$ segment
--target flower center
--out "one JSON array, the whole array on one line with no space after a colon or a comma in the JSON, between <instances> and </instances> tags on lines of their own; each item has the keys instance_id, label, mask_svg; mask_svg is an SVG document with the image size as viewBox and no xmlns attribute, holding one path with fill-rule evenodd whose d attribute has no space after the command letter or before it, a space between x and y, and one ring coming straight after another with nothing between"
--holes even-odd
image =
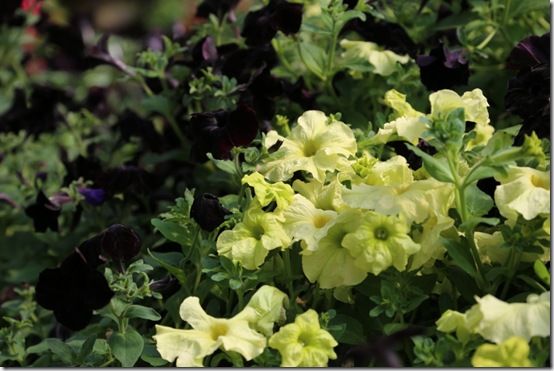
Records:
<instances>
[{"instance_id":1,"label":"flower center","mask_svg":"<svg viewBox=\"0 0 554 371\"><path fill-rule=\"evenodd\" d=\"M312 141L307 141L304 145L303 150L304 156L309 157L311 157L315 155L319 149L319 146L315 143Z\"/></svg>"},{"instance_id":2,"label":"flower center","mask_svg":"<svg viewBox=\"0 0 554 371\"><path fill-rule=\"evenodd\" d=\"M302 346L304 347L309 345L311 340L311 338L310 334L303 332L299 335L298 339L298 343Z\"/></svg>"},{"instance_id":3,"label":"flower center","mask_svg":"<svg viewBox=\"0 0 554 371\"><path fill-rule=\"evenodd\" d=\"M264 230L262 226L260 225L255 225L251 230L252 236L259 241L264 234Z\"/></svg>"},{"instance_id":4,"label":"flower center","mask_svg":"<svg viewBox=\"0 0 554 371\"><path fill-rule=\"evenodd\" d=\"M545 189L547 189L548 191L549 187L548 183L543 177L536 175L532 175L531 177L531 181L534 186L537 187Z\"/></svg>"},{"instance_id":5,"label":"flower center","mask_svg":"<svg viewBox=\"0 0 554 371\"><path fill-rule=\"evenodd\" d=\"M211 338L215 341L220 337L226 335L228 331L228 325L225 323L214 323L210 328L210 334Z\"/></svg>"},{"instance_id":6,"label":"flower center","mask_svg":"<svg viewBox=\"0 0 554 371\"><path fill-rule=\"evenodd\" d=\"M330 218L326 215L318 215L314 217L313 222L314 226L319 229L320 228L322 228L328 222Z\"/></svg>"},{"instance_id":7,"label":"flower center","mask_svg":"<svg viewBox=\"0 0 554 371\"><path fill-rule=\"evenodd\" d=\"M389 234L386 228L382 227L377 227L374 231L374 235L376 239L383 240L387 240Z\"/></svg>"}]
</instances>

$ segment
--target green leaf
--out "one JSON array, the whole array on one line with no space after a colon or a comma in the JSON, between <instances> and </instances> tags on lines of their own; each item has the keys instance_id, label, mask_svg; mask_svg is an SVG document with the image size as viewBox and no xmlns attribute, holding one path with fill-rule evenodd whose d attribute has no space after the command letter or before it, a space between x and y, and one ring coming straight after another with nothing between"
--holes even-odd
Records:
<instances>
[{"instance_id":1,"label":"green leaf","mask_svg":"<svg viewBox=\"0 0 554 371\"><path fill-rule=\"evenodd\" d=\"M550 286L551 279L550 277L550 273L543 262L539 260L535 260L533 267L536 275L545 283Z\"/></svg>"},{"instance_id":2,"label":"green leaf","mask_svg":"<svg viewBox=\"0 0 554 371\"><path fill-rule=\"evenodd\" d=\"M338 342L352 345L356 345L364 343L366 339L363 333L363 325L356 319L346 315L338 314L329 321L329 325L327 329L329 330Z\"/></svg>"},{"instance_id":3,"label":"green leaf","mask_svg":"<svg viewBox=\"0 0 554 371\"><path fill-rule=\"evenodd\" d=\"M229 160L223 160L215 159L211 153L207 153L207 157L213 162L216 167L226 173L233 175L237 175L237 170L233 161Z\"/></svg>"},{"instance_id":4,"label":"green leaf","mask_svg":"<svg viewBox=\"0 0 554 371\"><path fill-rule=\"evenodd\" d=\"M125 313L125 316L129 318L139 318L148 320L153 321L158 321L161 317L157 311L152 308L140 305L133 304L129 306L129 307Z\"/></svg>"},{"instance_id":5,"label":"green leaf","mask_svg":"<svg viewBox=\"0 0 554 371\"><path fill-rule=\"evenodd\" d=\"M474 303L475 301L474 296L480 294L480 291L476 284L474 279L466 273L458 268L453 266L445 268L445 273L454 288L461 294L465 301L469 303Z\"/></svg>"},{"instance_id":6,"label":"green leaf","mask_svg":"<svg viewBox=\"0 0 554 371\"><path fill-rule=\"evenodd\" d=\"M53 338L49 338L44 340L49 350L57 356L64 364L71 365L73 359L75 355L72 350L71 347L59 339Z\"/></svg>"},{"instance_id":7,"label":"green leaf","mask_svg":"<svg viewBox=\"0 0 554 371\"><path fill-rule=\"evenodd\" d=\"M132 367L137 361L142 353L144 346L144 341L142 337L135 329L128 327L125 333L117 332L112 333L112 334L108 341L110 347L115 358L120 362L123 367Z\"/></svg>"},{"instance_id":8,"label":"green leaf","mask_svg":"<svg viewBox=\"0 0 554 371\"><path fill-rule=\"evenodd\" d=\"M494 206L494 202L491 197L479 189L475 183L465 189L465 202L468 210L471 215L478 216L482 216L488 213L490 209Z\"/></svg>"},{"instance_id":9,"label":"green leaf","mask_svg":"<svg viewBox=\"0 0 554 371\"><path fill-rule=\"evenodd\" d=\"M148 96L143 99L142 103L142 107L149 113L159 113L169 118L172 114L172 105L171 101L167 98L161 95L156 95L154 96Z\"/></svg>"},{"instance_id":10,"label":"green leaf","mask_svg":"<svg viewBox=\"0 0 554 371\"><path fill-rule=\"evenodd\" d=\"M91 336L83 343L79 352L78 359L80 361L82 361L92 352L93 348L98 336L96 334L92 336Z\"/></svg>"},{"instance_id":11,"label":"green leaf","mask_svg":"<svg viewBox=\"0 0 554 371\"><path fill-rule=\"evenodd\" d=\"M453 183L455 182L447 162L444 158L439 159L429 155L418 148L410 144L406 144L407 147L422 159L425 168L428 173L434 178L440 181L444 182Z\"/></svg>"},{"instance_id":12,"label":"green leaf","mask_svg":"<svg viewBox=\"0 0 554 371\"><path fill-rule=\"evenodd\" d=\"M302 42L299 47L300 49L301 57L304 62L309 70L320 78L324 77L325 66L327 58L325 50L318 46L314 44L307 42Z\"/></svg>"},{"instance_id":13,"label":"green leaf","mask_svg":"<svg viewBox=\"0 0 554 371\"><path fill-rule=\"evenodd\" d=\"M445 245L447 249L448 255L452 258L454 263L468 274L474 278L476 273L472 256L467 245L456 241L451 240L443 239Z\"/></svg>"},{"instance_id":14,"label":"green leaf","mask_svg":"<svg viewBox=\"0 0 554 371\"><path fill-rule=\"evenodd\" d=\"M497 173L497 169L495 167L489 166L485 166L481 165L472 172L468 177L464 179L464 185L467 186L471 185L473 183L477 182L478 180L492 177Z\"/></svg>"},{"instance_id":15,"label":"green leaf","mask_svg":"<svg viewBox=\"0 0 554 371\"><path fill-rule=\"evenodd\" d=\"M188 229L174 222L166 221L157 218L151 219L151 224L168 240L178 243L182 246L190 244L190 234Z\"/></svg>"},{"instance_id":16,"label":"green leaf","mask_svg":"<svg viewBox=\"0 0 554 371\"><path fill-rule=\"evenodd\" d=\"M230 279L229 282L229 288L231 288L233 290L237 290L241 288L242 286L242 282L240 280L234 279Z\"/></svg>"},{"instance_id":17,"label":"green leaf","mask_svg":"<svg viewBox=\"0 0 554 371\"><path fill-rule=\"evenodd\" d=\"M161 253L157 253L157 256L148 249L147 249L149 256L155 261L170 273L175 276L176 279L183 285L184 285L187 279L183 269L177 267L166 261L166 256L173 253L167 253L163 254Z\"/></svg>"},{"instance_id":18,"label":"green leaf","mask_svg":"<svg viewBox=\"0 0 554 371\"><path fill-rule=\"evenodd\" d=\"M151 343L146 343L143 352L141 356L141 359L149 364L154 367L158 367L167 365L169 361L163 360L157 350L155 345Z\"/></svg>"}]
</instances>

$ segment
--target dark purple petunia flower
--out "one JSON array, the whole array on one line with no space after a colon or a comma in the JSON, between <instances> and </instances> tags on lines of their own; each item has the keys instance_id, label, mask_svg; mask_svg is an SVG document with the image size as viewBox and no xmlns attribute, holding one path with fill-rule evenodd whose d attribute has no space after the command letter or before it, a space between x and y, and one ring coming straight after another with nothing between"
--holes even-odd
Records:
<instances>
[{"instance_id":1,"label":"dark purple petunia flower","mask_svg":"<svg viewBox=\"0 0 554 371\"><path fill-rule=\"evenodd\" d=\"M58 268L47 268L40 273L36 288L36 300L38 304L47 309L53 310L56 318L60 323L75 331L82 329L87 326L91 319L93 310L100 309L108 304L114 294L111 290L104 276L96 270L98 261L87 261L85 257L89 252L86 245L82 245L65 259Z\"/></svg>"},{"instance_id":2,"label":"dark purple petunia flower","mask_svg":"<svg viewBox=\"0 0 554 371\"><path fill-rule=\"evenodd\" d=\"M210 14L213 14L220 17L235 8L239 2L239 0L205 0L200 4L198 5L196 15L198 17L204 18L208 18Z\"/></svg>"},{"instance_id":3,"label":"dark purple petunia flower","mask_svg":"<svg viewBox=\"0 0 554 371\"><path fill-rule=\"evenodd\" d=\"M60 206L50 201L42 191L39 191L35 203L27 207L25 210L26 215L33 219L34 228L36 232L46 232L47 229L57 232L59 228L58 221L58 217L61 213Z\"/></svg>"},{"instance_id":4,"label":"dark purple petunia flower","mask_svg":"<svg viewBox=\"0 0 554 371\"><path fill-rule=\"evenodd\" d=\"M550 138L550 32L542 36L531 36L521 41L511 52L507 60L507 67L518 71L516 76L509 80L507 93L505 97L505 104L508 111L519 116L524 120L524 124L518 136L520 141L524 134L529 134L534 130L539 137Z\"/></svg>"},{"instance_id":5,"label":"dark purple petunia flower","mask_svg":"<svg viewBox=\"0 0 554 371\"><path fill-rule=\"evenodd\" d=\"M303 4L290 3L284 0L271 0L268 5L256 11L248 13L245 19L243 29L241 34L246 40L246 45L260 45L269 43L279 30L287 35L297 33L300 28L302 20Z\"/></svg>"},{"instance_id":6,"label":"dark purple petunia flower","mask_svg":"<svg viewBox=\"0 0 554 371\"><path fill-rule=\"evenodd\" d=\"M89 188L85 187L78 190L80 194L84 196L86 202L94 206L96 206L100 205L104 202L106 198L106 191L100 188Z\"/></svg>"},{"instance_id":7,"label":"dark purple petunia flower","mask_svg":"<svg viewBox=\"0 0 554 371\"><path fill-rule=\"evenodd\" d=\"M196 196L190 211L190 215L200 226L203 229L210 232L220 225L224 220L226 215L230 214L229 210L222 206L217 196L207 193Z\"/></svg>"},{"instance_id":8,"label":"dark purple petunia flower","mask_svg":"<svg viewBox=\"0 0 554 371\"><path fill-rule=\"evenodd\" d=\"M285 94L288 98L290 100L297 103L305 110L313 109L315 106L315 101L317 96L314 92L309 91L305 84L304 78L301 77L293 84L285 82L284 88Z\"/></svg>"},{"instance_id":9,"label":"dark purple petunia flower","mask_svg":"<svg viewBox=\"0 0 554 371\"><path fill-rule=\"evenodd\" d=\"M469 65L463 50L449 50L444 46L440 46L432 49L429 55L421 55L417 57L416 62L420 69L421 80L428 90L434 91L442 89L447 89L459 85L467 85L469 77Z\"/></svg>"},{"instance_id":10,"label":"dark purple petunia flower","mask_svg":"<svg viewBox=\"0 0 554 371\"><path fill-rule=\"evenodd\" d=\"M115 261L128 261L140 252L141 244L141 240L137 233L130 227L120 224L114 224L102 232L98 236L100 245L101 245L102 255Z\"/></svg>"},{"instance_id":11,"label":"dark purple petunia flower","mask_svg":"<svg viewBox=\"0 0 554 371\"><path fill-rule=\"evenodd\" d=\"M206 161L206 153L211 153L216 159L224 159L230 157L230 152L233 147L247 145L256 137L259 126L255 111L251 108L245 105L240 105L235 111L226 111L220 110L212 112L193 114L189 122L188 133L193 140L192 153L192 157L197 161Z\"/></svg>"}]
</instances>

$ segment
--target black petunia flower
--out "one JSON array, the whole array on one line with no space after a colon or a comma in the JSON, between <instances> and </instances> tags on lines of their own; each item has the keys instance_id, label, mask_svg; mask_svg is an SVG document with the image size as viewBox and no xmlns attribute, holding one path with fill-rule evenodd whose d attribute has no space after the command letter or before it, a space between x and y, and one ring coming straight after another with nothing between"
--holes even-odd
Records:
<instances>
[{"instance_id":1,"label":"black petunia flower","mask_svg":"<svg viewBox=\"0 0 554 371\"><path fill-rule=\"evenodd\" d=\"M207 231L212 231L220 225L224 220L226 215L227 215L231 212L221 205L217 196L207 193L196 196L190 211L190 216L199 224L201 228Z\"/></svg>"},{"instance_id":2,"label":"black petunia flower","mask_svg":"<svg viewBox=\"0 0 554 371\"><path fill-rule=\"evenodd\" d=\"M444 46L440 46L432 49L429 55L421 55L417 57L416 62L420 69L421 80L428 90L434 91L442 89L447 89L459 85L467 85L469 77L469 64L464 54L463 50L449 50Z\"/></svg>"},{"instance_id":3,"label":"black petunia flower","mask_svg":"<svg viewBox=\"0 0 554 371\"><path fill-rule=\"evenodd\" d=\"M62 324L73 330L80 330L87 326L91 319L93 310L99 309L107 305L114 295L105 278L96 268L100 261L88 261L85 256L95 256L94 243L90 246L83 244L64 260L58 268L47 268L40 273L36 288L36 300L38 304L47 309L53 310L56 319Z\"/></svg>"},{"instance_id":4,"label":"black petunia flower","mask_svg":"<svg viewBox=\"0 0 554 371\"><path fill-rule=\"evenodd\" d=\"M60 206L50 201L42 191L39 191L35 203L27 207L25 210L26 215L33 219L34 228L36 232L46 232L47 229L57 232L59 228L58 221L58 217L61 213Z\"/></svg>"},{"instance_id":5,"label":"black petunia flower","mask_svg":"<svg viewBox=\"0 0 554 371\"><path fill-rule=\"evenodd\" d=\"M193 114L188 127L188 134L193 138L192 155L193 159L197 161L206 161L206 153L211 153L216 159L224 159L230 157L230 152L233 147L247 145L256 137L259 126L256 114L251 108L245 105L240 105L235 111L226 111L220 110L212 112Z\"/></svg>"},{"instance_id":6,"label":"black petunia flower","mask_svg":"<svg viewBox=\"0 0 554 371\"><path fill-rule=\"evenodd\" d=\"M245 19L243 29L241 34L246 40L246 45L260 45L269 43L279 30L287 35L297 33L300 28L302 20L303 5L289 2L282 0L270 0L270 4L258 10L248 13Z\"/></svg>"},{"instance_id":7,"label":"black petunia flower","mask_svg":"<svg viewBox=\"0 0 554 371\"><path fill-rule=\"evenodd\" d=\"M519 116L524 120L524 124L518 136L520 142L524 134L529 134L534 130L539 137L550 138L550 32L542 36L531 36L521 41L511 52L507 60L507 67L518 71L516 76L509 80L507 93L505 97L505 103L508 111Z\"/></svg>"},{"instance_id":8,"label":"black petunia flower","mask_svg":"<svg viewBox=\"0 0 554 371\"><path fill-rule=\"evenodd\" d=\"M198 5L196 15L197 17L208 18L210 14L213 14L220 17L235 8L239 2L239 0L205 0L200 4Z\"/></svg>"},{"instance_id":9,"label":"black petunia flower","mask_svg":"<svg viewBox=\"0 0 554 371\"><path fill-rule=\"evenodd\" d=\"M114 224L98 235L99 241L101 247L102 255L115 261L128 261L140 252L141 244L141 239L133 229L127 226L119 224Z\"/></svg>"},{"instance_id":10,"label":"black petunia flower","mask_svg":"<svg viewBox=\"0 0 554 371\"><path fill-rule=\"evenodd\" d=\"M342 28L341 33L345 33L349 31L353 31L359 34L364 40L373 42L387 49L399 54L407 54L415 58L417 51L417 46L404 29L403 27L398 24L377 19L369 14L366 14L366 19L363 21L357 18L350 21Z\"/></svg>"}]
</instances>

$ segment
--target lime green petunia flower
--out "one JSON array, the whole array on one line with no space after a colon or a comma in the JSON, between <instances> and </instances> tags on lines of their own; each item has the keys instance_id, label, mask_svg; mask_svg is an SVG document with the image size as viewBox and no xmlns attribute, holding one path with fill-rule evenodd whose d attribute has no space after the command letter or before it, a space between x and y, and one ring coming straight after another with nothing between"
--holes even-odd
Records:
<instances>
[{"instance_id":1,"label":"lime green petunia flower","mask_svg":"<svg viewBox=\"0 0 554 371\"><path fill-rule=\"evenodd\" d=\"M476 89L466 92L461 97L454 91L445 89L433 93L428 97L431 104L431 111L430 118L433 119L440 117L446 117L450 111L459 108L464 108L464 112L465 120L475 122L476 126L474 130L477 135L468 143L467 148L470 149L478 145L486 144L492 136L495 128L488 124L490 121L487 107L490 105L480 89Z\"/></svg>"},{"instance_id":2,"label":"lime green petunia flower","mask_svg":"<svg viewBox=\"0 0 554 371\"><path fill-rule=\"evenodd\" d=\"M302 241L305 248L309 251L315 251L318 246L318 242L325 236L332 225L337 215L336 211L317 209L308 199L301 195L296 194L293 201L284 213L284 225L286 230L294 241Z\"/></svg>"},{"instance_id":3,"label":"lime green petunia flower","mask_svg":"<svg viewBox=\"0 0 554 371\"><path fill-rule=\"evenodd\" d=\"M324 180L326 172L350 168L347 158L356 154L357 146L351 128L339 121L330 120L323 112L311 110L306 112L298 118L298 122L288 137L281 137L274 131L270 131L265 138L264 144L266 148L270 148L278 142L283 141L279 149L271 154L268 162L260 165L259 171L270 181L284 181L290 179L296 171L305 171L320 181Z\"/></svg>"},{"instance_id":4,"label":"lime green petunia flower","mask_svg":"<svg viewBox=\"0 0 554 371\"><path fill-rule=\"evenodd\" d=\"M242 184L246 184L254 188L256 198L261 206L264 207L275 201L277 205L275 212L280 212L287 208L294 196L294 192L290 185L280 182L272 184L267 182L261 174L257 172L242 177Z\"/></svg>"},{"instance_id":5,"label":"lime green petunia flower","mask_svg":"<svg viewBox=\"0 0 554 371\"><path fill-rule=\"evenodd\" d=\"M550 336L550 291L540 295L530 294L526 303L509 303L502 301L491 295L487 295L481 298L476 297L477 303L464 313L455 312L450 310L444 313L437 322L437 330L445 332L466 332L479 334L485 339L498 344L513 336L519 336L527 340L534 336L540 336L545 337Z\"/></svg>"},{"instance_id":6,"label":"lime green petunia flower","mask_svg":"<svg viewBox=\"0 0 554 371\"><path fill-rule=\"evenodd\" d=\"M264 285L258 289L251 298L245 308L234 318L247 320L251 328L263 334L267 337L272 336L274 324L286 320L285 308L288 304L288 298L286 294L274 287L268 285Z\"/></svg>"},{"instance_id":7,"label":"lime green petunia flower","mask_svg":"<svg viewBox=\"0 0 554 371\"><path fill-rule=\"evenodd\" d=\"M347 206L342 198L342 195L344 187L339 180L337 176L326 185L314 179L309 182L304 182L300 180L295 180L293 183L293 189L300 194L309 200L317 209L339 211L348 207Z\"/></svg>"},{"instance_id":8,"label":"lime green petunia flower","mask_svg":"<svg viewBox=\"0 0 554 371\"><path fill-rule=\"evenodd\" d=\"M528 359L530 348L527 341L520 337L514 336L497 345L495 344L481 344L476 350L471 360L472 366L477 367L533 367L533 363Z\"/></svg>"},{"instance_id":9,"label":"lime green petunia flower","mask_svg":"<svg viewBox=\"0 0 554 371\"><path fill-rule=\"evenodd\" d=\"M264 261L270 250L278 248L288 248L291 242L288 235L279 221L278 216L272 213L267 213L263 211L258 203L255 200L250 207L245 213L242 222L238 224L231 230L223 231L219 236L216 242L218 254L226 257L246 268L252 270L257 269Z\"/></svg>"},{"instance_id":10,"label":"lime green petunia flower","mask_svg":"<svg viewBox=\"0 0 554 371\"><path fill-rule=\"evenodd\" d=\"M526 167L517 167L513 166L508 169L508 176L497 176L494 178L502 184L496 188L494 195L495 202L501 215L505 217L512 223L517 219L518 214L523 216L526 220L530 220L540 215L546 215L550 213L550 174L546 171L541 171Z\"/></svg>"},{"instance_id":11,"label":"lime green petunia flower","mask_svg":"<svg viewBox=\"0 0 554 371\"><path fill-rule=\"evenodd\" d=\"M197 367L202 366L202 361L204 357L211 354L216 350L220 348L226 351L231 351L242 355L246 360L250 360L262 353L266 345L266 337L252 329L247 320L236 316L230 319L215 318L207 314L202 308L197 297L187 297L180 306L180 317L191 325L192 330L182 330L156 325L156 335L152 337L156 342L156 347L162 358L171 362L177 359L177 366L184 367Z\"/></svg>"},{"instance_id":12,"label":"lime green petunia flower","mask_svg":"<svg viewBox=\"0 0 554 371\"><path fill-rule=\"evenodd\" d=\"M348 250L355 259L355 264L362 269L377 275L391 266L393 266L399 271L403 271L406 267L409 256L414 254L420 249L420 245L416 244L408 235L410 227L402 218L384 215L372 212L366 212L363 218L362 224L354 231L345 235L342 241L342 246Z\"/></svg>"},{"instance_id":13,"label":"lime green petunia flower","mask_svg":"<svg viewBox=\"0 0 554 371\"><path fill-rule=\"evenodd\" d=\"M398 64L406 64L410 59L410 57L406 55L399 55L391 51L380 48L376 43L363 41L353 41L344 39L340 41L340 46L346 51L342 53L342 58L348 61L363 61L369 63L373 68L373 73L383 76L388 76L398 70Z\"/></svg>"},{"instance_id":14,"label":"lime green petunia flower","mask_svg":"<svg viewBox=\"0 0 554 371\"><path fill-rule=\"evenodd\" d=\"M451 218L439 212L437 214L429 216L421 226L423 230L413 232L413 240L421 246L421 249L413 255L409 266L409 270L415 270L425 266L425 267L429 267L437 260L441 260L446 250L446 249L442 241L441 234L450 228L454 225L454 219Z\"/></svg>"},{"instance_id":15,"label":"lime green petunia flower","mask_svg":"<svg viewBox=\"0 0 554 371\"><path fill-rule=\"evenodd\" d=\"M321 288L335 288L341 286L351 286L356 285L363 281L367 275L367 271L357 265L356 259L349 250L344 247L343 240L347 234L355 231L361 223L362 213L358 210L352 210L342 211L335 220L334 224L328 231L325 237L320 240L317 249L312 252L305 250L303 251L302 262L303 271L310 282L317 282Z\"/></svg>"},{"instance_id":16,"label":"lime green petunia flower","mask_svg":"<svg viewBox=\"0 0 554 371\"><path fill-rule=\"evenodd\" d=\"M306 312L297 316L294 322L284 326L269 339L269 346L278 350L281 355L281 367L323 367L327 366L328 360L338 358L332 348L338 345L335 339L325 330L321 329L319 322L318 313L311 309Z\"/></svg>"}]
</instances>

